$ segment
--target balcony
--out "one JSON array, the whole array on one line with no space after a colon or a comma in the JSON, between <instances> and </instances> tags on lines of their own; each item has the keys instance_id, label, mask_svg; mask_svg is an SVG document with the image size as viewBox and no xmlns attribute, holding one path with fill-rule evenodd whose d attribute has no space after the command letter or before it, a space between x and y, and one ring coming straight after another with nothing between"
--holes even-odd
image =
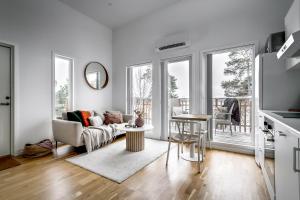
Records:
<instances>
[{"instance_id":1,"label":"balcony","mask_svg":"<svg viewBox=\"0 0 300 200\"><path fill-rule=\"evenodd\" d=\"M238 100L240 115L240 124L238 125L233 125L233 133L231 136L229 125L219 125L217 128L213 122L213 140L217 142L245 145L251 145L252 143L252 137L251 133L252 125L252 97L236 97L234 98ZM228 98L213 98L213 113L217 113L217 107L220 106L224 105L224 101Z\"/></svg>"},{"instance_id":2,"label":"balcony","mask_svg":"<svg viewBox=\"0 0 300 200\"><path fill-rule=\"evenodd\" d=\"M233 133L231 134L230 130L229 125L220 125L216 127L213 119L213 136L212 134L213 141L218 142L234 144L245 145L252 145L252 137L251 133L252 123L252 97L234 97L238 100L240 115L240 125L233 125ZM170 116L174 116L176 115L189 113L189 108L190 98L176 98L170 100L171 103L169 109ZM226 98L213 98L213 114L216 113L218 106L223 106ZM176 127L172 127L175 129L176 131Z\"/></svg>"},{"instance_id":3,"label":"balcony","mask_svg":"<svg viewBox=\"0 0 300 200\"><path fill-rule=\"evenodd\" d=\"M220 125L216 127L213 122L213 140L217 142L236 144L246 145L250 145L252 141L251 129L252 125L252 97L235 97L238 101L240 112L240 121L241 121L239 125L233 125L233 132L232 136L228 125ZM172 116L189 113L190 98L171 98L170 101L169 111L169 115ZM140 110L144 110L144 117L145 123L151 123L152 111L152 103L151 99L141 98L136 98L134 108ZM217 109L217 106L221 106L224 105L224 100L227 98L213 98L213 112L215 113ZM175 129L177 127L172 127Z\"/></svg>"}]
</instances>

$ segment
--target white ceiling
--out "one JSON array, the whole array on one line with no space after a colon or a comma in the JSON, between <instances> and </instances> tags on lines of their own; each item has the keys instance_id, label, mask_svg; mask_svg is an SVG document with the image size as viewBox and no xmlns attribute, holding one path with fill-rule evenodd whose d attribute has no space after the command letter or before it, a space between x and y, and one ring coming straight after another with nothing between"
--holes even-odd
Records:
<instances>
[{"instance_id":1,"label":"white ceiling","mask_svg":"<svg viewBox=\"0 0 300 200\"><path fill-rule=\"evenodd\" d=\"M68 5L78 11L92 18L102 24L114 29L122 26L141 17L148 15L154 12L169 6L181 0L59 0Z\"/></svg>"}]
</instances>

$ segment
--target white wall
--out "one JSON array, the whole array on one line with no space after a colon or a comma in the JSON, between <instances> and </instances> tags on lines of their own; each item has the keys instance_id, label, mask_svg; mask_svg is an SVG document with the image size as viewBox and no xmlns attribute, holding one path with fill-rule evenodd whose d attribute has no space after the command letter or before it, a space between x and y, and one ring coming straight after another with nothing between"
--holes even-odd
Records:
<instances>
[{"instance_id":1,"label":"white wall","mask_svg":"<svg viewBox=\"0 0 300 200\"><path fill-rule=\"evenodd\" d=\"M54 51L59 54L75 58L75 73L74 77L75 87L75 109L89 109L102 110L111 106L111 95L112 87L111 80L106 88L100 91L96 91L89 88L85 81L83 74L85 65L91 61L97 61L105 65L111 78L112 72L112 31L79 13L66 5L56 0L1 0L0 5L0 41L15 45L16 49L16 111L15 150L16 154L23 147L25 143L34 143L46 138L52 138L51 121L51 52Z\"/></svg>"},{"instance_id":2,"label":"white wall","mask_svg":"<svg viewBox=\"0 0 300 200\"><path fill-rule=\"evenodd\" d=\"M270 33L284 30L284 17L292 0L229 0L225 1L217 0L204 1L194 0L186 0L146 17L138 20L124 27L113 31L113 107L118 109L125 110L126 106L126 80L125 66L147 62L153 62L153 84L154 108L153 112L154 118L154 123L156 135L159 135L160 128L160 75L159 62L161 58L165 58L187 54L193 54L193 85L194 111L199 112L201 101L200 92L204 89L205 81L205 75L201 64L201 52L209 50L249 43L254 42L261 48L264 44L267 37ZM156 42L167 35L178 32L188 32L192 41L192 46L188 49L160 54L154 53L154 47Z\"/></svg>"}]
</instances>

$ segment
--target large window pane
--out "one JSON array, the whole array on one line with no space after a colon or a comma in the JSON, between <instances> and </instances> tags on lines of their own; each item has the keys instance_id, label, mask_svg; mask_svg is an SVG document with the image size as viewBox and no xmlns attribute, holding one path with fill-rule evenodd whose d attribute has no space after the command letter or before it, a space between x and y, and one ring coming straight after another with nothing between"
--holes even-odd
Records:
<instances>
[{"instance_id":1,"label":"large window pane","mask_svg":"<svg viewBox=\"0 0 300 200\"><path fill-rule=\"evenodd\" d=\"M188 114L190 110L190 96L189 91L190 89L189 85L190 79L189 75L190 63L189 59L185 60L182 60L168 63L168 94L169 100L169 116L175 116L181 114Z\"/></svg>"},{"instance_id":2,"label":"large window pane","mask_svg":"<svg viewBox=\"0 0 300 200\"><path fill-rule=\"evenodd\" d=\"M55 56L55 70L54 68L55 74L54 78L55 84L55 106L55 118L59 118L61 117L63 112L66 112L72 110L73 99L72 98L72 68L73 63L72 59L67 58L60 56Z\"/></svg>"},{"instance_id":3,"label":"large window pane","mask_svg":"<svg viewBox=\"0 0 300 200\"><path fill-rule=\"evenodd\" d=\"M150 64L143 64L145 65L133 66L127 68L128 81L127 84L128 93L127 102L127 112L133 115L135 110L138 110L144 113L144 119L146 124L151 124L152 122L152 65Z\"/></svg>"}]
</instances>

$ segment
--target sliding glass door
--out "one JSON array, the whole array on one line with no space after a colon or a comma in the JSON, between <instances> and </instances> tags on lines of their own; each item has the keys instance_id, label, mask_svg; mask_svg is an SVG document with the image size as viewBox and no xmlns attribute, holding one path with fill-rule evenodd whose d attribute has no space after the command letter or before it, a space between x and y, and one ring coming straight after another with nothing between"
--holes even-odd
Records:
<instances>
[{"instance_id":1,"label":"sliding glass door","mask_svg":"<svg viewBox=\"0 0 300 200\"><path fill-rule=\"evenodd\" d=\"M162 79L161 89L162 93L161 95L162 97L162 138L165 139L168 134L168 122L171 117L182 114L186 114L190 113L191 109L191 100L190 96L191 92L191 58L189 55L188 57L184 57L172 59L165 60L161 63L162 67L161 71Z\"/></svg>"},{"instance_id":2,"label":"sliding glass door","mask_svg":"<svg viewBox=\"0 0 300 200\"><path fill-rule=\"evenodd\" d=\"M148 63L147 64L137 65L128 67L127 70L127 113L135 115L133 111L138 110L144 113L143 117L144 115L145 124L152 124L152 64Z\"/></svg>"},{"instance_id":3,"label":"sliding glass door","mask_svg":"<svg viewBox=\"0 0 300 200\"><path fill-rule=\"evenodd\" d=\"M253 109L252 105L253 99L253 94L254 46L245 46L241 47L212 52L207 56L208 76L207 74L208 80L208 110L210 114L213 114L213 141L220 143L224 143L238 145L247 145L245 146L253 145L253 120L252 122Z\"/></svg>"}]
</instances>

